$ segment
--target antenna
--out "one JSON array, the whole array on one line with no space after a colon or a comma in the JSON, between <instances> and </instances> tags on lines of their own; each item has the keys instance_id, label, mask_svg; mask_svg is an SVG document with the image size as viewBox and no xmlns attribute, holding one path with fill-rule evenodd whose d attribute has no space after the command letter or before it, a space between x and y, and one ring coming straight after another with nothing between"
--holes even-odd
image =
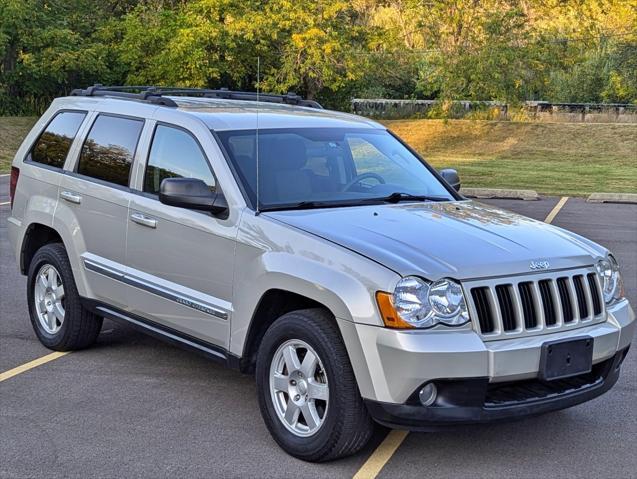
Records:
<instances>
[{"instance_id":1,"label":"antenna","mask_svg":"<svg viewBox=\"0 0 637 479\"><path fill-rule=\"evenodd\" d=\"M256 147L256 215L260 215L259 173L259 110L260 106L259 102L260 96L260 56L257 56L257 74L256 97L256 137L255 141Z\"/></svg>"}]
</instances>

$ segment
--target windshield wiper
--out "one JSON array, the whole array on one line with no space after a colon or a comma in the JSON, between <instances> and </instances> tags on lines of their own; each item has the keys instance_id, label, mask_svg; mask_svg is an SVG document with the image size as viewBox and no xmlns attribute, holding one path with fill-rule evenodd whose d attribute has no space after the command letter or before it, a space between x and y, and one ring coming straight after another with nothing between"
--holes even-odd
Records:
<instances>
[{"instance_id":1,"label":"windshield wiper","mask_svg":"<svg viewBox=\"0 0 637 479\"><path fill-rule=\"evenodd\" d=\"M303 201L296 203L290 203L270 206L261 209L261 211L276 211L285 210L308 209L325 208L343 206L351 206L351 202L334 202L312 201Z\"/></svg>"},{"instance_id":2,"label":"windshield wiper","mask_svg":"<svg viewBox=\"0 0 637 479\"><path fill-rule=\"evenodd\" d=\"M403 201L449 201L449 198L439 196L415 195L399 192L395 192L387 196L370 198L363 198L347 200L321 201L308 200L295 203L290 203L274 205L261 208L263 212L272 211L309 209L327 208L369 205L370 203L375 204L384 202L389 203L397 203Z\"/></svg>"},{"instance_id":3,"label":"windshield wiper","mask_svg":"<svg viewBox=\"0 0 637 479\"><path fill-rule=\"evenodd\" d=\"M401 192L394 192L384 197L374 198L373 200L386 202L391 203L396 203L404 201L432 201L436 202L443 201L449 201L449 198L445 197L438 196L422 195L415 195L407 193Z\"/></svg>"}]
</instances>

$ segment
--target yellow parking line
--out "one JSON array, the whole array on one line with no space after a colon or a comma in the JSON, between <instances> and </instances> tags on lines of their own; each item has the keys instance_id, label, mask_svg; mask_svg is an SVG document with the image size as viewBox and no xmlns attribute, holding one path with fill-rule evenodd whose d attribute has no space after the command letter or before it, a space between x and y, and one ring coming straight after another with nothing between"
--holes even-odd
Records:
<instances>
[{"instance_id":1,"label":"yellow parking line","mask_svg":"<svg viewBox=\"0 0 637 479\"><path fill-rule=\"evenodd\" d=\"M555 218L559 212L563 207L569 198L570 197L562 197L548 215L544 221L550 224Z\"/></svg>"},{"instance_id":2,"label":"yellow parking line","mask_svg":"<svg viewBox=\"0 0 637 479\"><path fill-rule=\"evenodd\" d=\"M353 479L371 479L376 478L379 473L408 435L408 431L400 430L391 430L383 441L376 449L353 477Z\"/></svg>"},{"instance_id":3,"label":"yellow parking line","mask_svg":"<svg viewBox=\"0 0 637 479\"><path fill-rule=\"evenodd\" d=\"M59 358L70 353L68 352L54 352L47 355L36 359L17 367L4 372L0 374L0 382L4 381L39 366Z\"/></svg>"}]
</instances>

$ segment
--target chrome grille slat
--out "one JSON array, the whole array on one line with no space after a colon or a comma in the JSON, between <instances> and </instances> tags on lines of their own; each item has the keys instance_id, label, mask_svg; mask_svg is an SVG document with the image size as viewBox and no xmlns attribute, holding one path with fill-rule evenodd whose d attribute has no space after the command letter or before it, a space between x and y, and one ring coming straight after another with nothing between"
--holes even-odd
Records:
<instances>
[{"instance_id":1,"label":"chrome grille slat","mask_svg":"<svg viewBox=\"0 0 637 479\"><path fill-rule=\"evenodd\" d=\"M537 280L531 283L531 288L533 301L536 313L537 323L537 327L542 330L546 328L546 321L545 317L543 304L541 298L541 294Z\"/></svg>"},{"instance_id":2,"label":"chrome grille slat","mask_svg":"<svg viewBox=\"0 0 637 479\"><path fill-rule=\"evenodd\" d=\"M569 276L567 285L569 289L569 293L571 297L571 304L573 305L574 311L573 319L573 323L578 323L580 316L580 311L574 284L573 277Z\"/></svg>"},{"instance_id":3,"label":"chrome grille slat","mask_svg":"<svg viewBox=\"0 0 637 479\"><path fill-rule=\"evenodd\" d=\"M580 321L583 321L587 319L589 314L588 309L588 302L584 291L583 276L581 275L575 275L573 278L577 300L578 308L580 313L579 316Z\"/></svg>"},{"instance_id":4,"label":"chrome grille slat","mask_svg":"<svg viewBox=\"0 0 637 479\"><path fill-rule=\"evenodd\" d=\"M487 340L492 340L528 336L575 328L601 321L606 317L598 276L593 266L563 271L528 274L509 277L467 281L463 283L469 303L469 308L476 330Z\"/></svg>"},{"instance_id":5,"label":"chrome grille slat","mask_svg":"<svg viewBox=\"0 0 637 479\"><path fill-rule=\"evenodd\" d=\"M601 298L601 289L599 281L598 275L594 273L588 273L587 277L589 284L589 289L590 289L593 301L593 314L596 315L600 314L602 311L602 304L603 298Z\"/></svg>"},{"instance_id":6,"label":"chrome grille slat","mask_svg":"<svg viewBox=\"0 0 637 479\"><path fill-rule=\"evenodd\" d=\"M526 329L538 328L538 321L531 286L532 282L522 282L517 284L517 289L521 299L523 308L524 318L523 324Z\"/></svg>"},{"instance_id":7,"label":"chrome grille slat","mask_svg":"<svg viewBox=\"0 0 637 479\"><path fill-rule=\"evenodd\" d=\"M551 292L554 310L556 315L554 327L559 328L563 325L564 319L564 315L561 302L556 280L551 278L549 285Z\"/></svg>"},{"instance_id":8,"label":"chrome grille slat","mask_svg":"<svg viewBox=\"0 0 637 479\"><path fill-rule=\"evenodd\" d=\"M568 278L564 277L561 277L557 279L556 283L560 300L560 306L562 314L563 323L569 323L573 321L575 317L571 297L570 290L568 284Z\"/></svg>"}]
</instances>

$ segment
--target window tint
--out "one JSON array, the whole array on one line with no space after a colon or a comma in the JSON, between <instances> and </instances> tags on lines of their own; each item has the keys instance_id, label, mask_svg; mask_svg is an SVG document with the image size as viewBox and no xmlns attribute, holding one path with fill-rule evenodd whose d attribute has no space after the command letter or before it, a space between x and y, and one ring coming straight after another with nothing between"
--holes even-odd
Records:
<instances>
[{"instance_id":1,"label":"window tint","mask_svg":"<svg viewBox=\"0 0 637 479\"><path fill-rule=\"evenodd\" d=\"M155 132L145 173L144 191L158 194L162 180L166 178L194 178L203 180L213 192L216 184L214 177L211 172L207 161L196 140L188 133L183 130L162 125L158 125Z\"/></svg>"},{"instance_id":2,"label":"window tint","mask_svg":"<svg viewBox=\"0 0 637 479\"><path fill-rule=\"evenodd\" d=\"M129 174L135 150L143 125L143 120L139 120L103 115L99 115L94 123L83 146L77 170L78 173L120 185L127 186L129 181Z\"/></svg>"},{"instance_id":3,"label":"window tint","mask_svg":"<svg viewBox=\"0 0 637 479\"><path fill-rule=\"evenodd\" d=\"M35 144L31 153L31 160L40 163L56 167L62 168L70 148L79 128L87 113L79 112L61 112L55 116L38 139Z\"/></svg>"}]
</instances>

